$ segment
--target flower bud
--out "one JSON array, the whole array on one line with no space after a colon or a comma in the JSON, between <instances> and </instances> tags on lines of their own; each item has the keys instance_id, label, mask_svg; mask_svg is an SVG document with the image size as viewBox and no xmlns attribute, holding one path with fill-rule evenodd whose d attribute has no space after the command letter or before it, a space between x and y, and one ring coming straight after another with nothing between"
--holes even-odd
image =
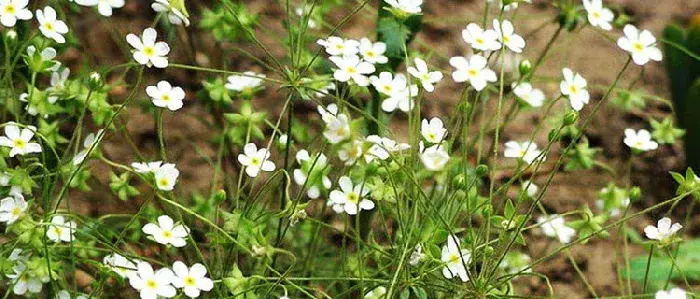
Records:
<instances>
[{"instance_id":1,"label":"flower bud","mask_svg":"<svg viewBox=\"0 0 700 299\"><path fill-rule=\"evenodd\" d=\"M641 198L642 192L640 188L636 186L630 189L628 195L631 201L635 201Z\"/></svg>"},{"instance_id":2,"label":"flower bud","mask_svg":"<svg viewBox=\"0 0 700 299\"><path fill-rule=\"evenodd\" d=\"M6 39L7 37L8 41L13 41L17 39L17 32L14 30L8 30L6 34Z\"/></svg>"},{"instance_id":3,"label":"flower bud","mask_svg":"<svg viewBox=\"0 0 700 299\"><path fill-rule=\"evenodd\" d=\"M554 129L552 129L548 134L548 138L549 142L555 142L559 140L561 136L558 130Z\"/></svg>"},{"instance_id":4,"label":"flower bud","mask_svg":"<svg viewBox=\"0 0 700 299\"><path fill-rule=\"evenodd\" d=\"M578 117L578 112L572 110L568 112L567 112L564 117L564 125L568 126L573 124L577 121Z\"/></svg>"},{"instance_id":5,"label":"flower bud","mask_svg":"<svg viewBox=\"0 0 700 299\"><path fill-rule=\"evenodd\" d=\"M524 59L524 60L520 62L518 69L521 76L525 76L531 73L533 66L529 59Z\"/></svg>"},{"instance_id":6,"label":"flower bud","mask_svg":"<svg viewBox=\"0 0 700 299\"><path fill-rule=\"evenodd\" d=\"M453 178L453 186L458 189L462 189L466 187L466 179L464 175L463 174L459 174Z\"/></svg>"},{"instance_id":7,"label":"flower bud","mask_svg":"<svg viewBox=\"0 0 700 299\"><path fill-rule=\"evenodd\" d=\"M491 256L494 252L494 248L491 246L486 246L484 249L484 254L487 256Z\"/></svg>"},{"instance_id":8,"label":"flower bud","mask_svg":"<svg viewBox=\"0 0 700 299\"><path fill-rule=\"evenodd\" d=\"M483 177L487 175L489 170L487 165L483 164L481 164L477 166L475 171L478 177Z\"/></svg>"},{"instance_id":9,"label":"flower bud","mask_svg":"<svg viewBox=\"0 0 700 299\"><path fill-rule=\"evenodd\" d=\"M89 87L94 90L99 89L102 85L103 82L100 74L96 72L92 72L89 76L88 83Z\"/></svg>"}]
</instances>

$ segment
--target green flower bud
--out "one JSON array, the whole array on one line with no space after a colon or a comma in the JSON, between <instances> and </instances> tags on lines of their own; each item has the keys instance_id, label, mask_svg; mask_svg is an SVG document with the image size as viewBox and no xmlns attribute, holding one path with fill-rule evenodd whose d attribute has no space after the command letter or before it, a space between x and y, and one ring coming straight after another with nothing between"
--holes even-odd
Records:
<instances>
[{"instance_id":1,"label":"green flower bud","mask_svg":"<svg viewBox=\"0 0 700 299\"><path fill-rule=\"evenodd\" d=\"M635 201L641 198L642 192L640 188L636 186L634 187L633 187L629 190L629 194L628 195L631 201Z\"/></svg>"},{"instance_id":2,"label":"green flower bud","mask_svg":"<svg viewBox=\"0 0 700 299\"><path fill-rule=\"evenodd\" d=\"M464 175L463 174L459 174L453 178L453 186L458 189L461 189L466 187L466 179Z\"/></svg>"},{"instance_id":3,"label":"green flower bud","mask_svg":"<svg viewBox=\"0 0 700 299\"><path fill-rule=\"evenodd\" d=\"M525 76L529 74L532 70L533 66L529 59L525 59L521 61L519 65L519 72L521 76Z\"/></svg>"},{"instance_id":4,"label":"green flower bud","mask_svg":"<svg viewBox=\"0 0 700 299\"><path fill-rule=\"evenodd\" d=\"M552 129L548 134L548 140L551 142L555 142L559 140L561 136L558 130L554 129Z\"/></svg>"},{"instance_id":5,"label":"green flower bud","mask_svg":"<svg viewBox=\"0 0 700 299\"><path fill-rule=\"evenodd\" d=\"M571 125L575 123L577 121L578 117L578 112L572 110L568 112L567 112L565 116L564 117L564 125Z\"/></svg>"},{"instance_id":6,"label":"green flower bud","mask_svg":"<svg viewBox=\"0 0 700 299\"><path fill-rule=\"evenodd\" d=\"M89 76L88 81L88 85L92 90L96 90L98 89L102 86L103 82L102 77L99 73L95 72L92 72Z\"/></svg>"},{"instance_id":7,"label":"green flower bud","mask_svg":"<svg viewBox=\"0 0 700 299\"><path fill-rule=\"evenodd\" d=\"M484 164L481 164L476 167L476 172L477 176L482 177L488 175L489 170L488 166Z\"/></svg>"}]
</instances>

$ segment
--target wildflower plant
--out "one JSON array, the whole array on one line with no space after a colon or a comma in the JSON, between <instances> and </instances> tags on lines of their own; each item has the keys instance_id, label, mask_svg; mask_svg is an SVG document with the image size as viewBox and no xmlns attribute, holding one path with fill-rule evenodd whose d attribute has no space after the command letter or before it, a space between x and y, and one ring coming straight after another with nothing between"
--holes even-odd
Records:
<instances>
[{"instance_id":1,"label":"wildflower plant","mask_svg":"<svg viewBox=\"0 0 700 299\"><path fill-rule=\"evenodd\" d=\"M620 130L602 129L626 155L627 168L620 170L606 164L591 132L598 114L617 95L639 93L640 99L661 97L633 88L647 68L664 59L654 32L628 24L617 9L600 0L550 0L544 25L555 30L544 48L536 48L520 16L532 4L525 0L483 1L483 14L464 21L451 46L457 53L438 53L421 34L424 23L448 21L434 15L430 0L280 1L276 27L241 1L123 0L30 1L0 0L0 19L2 39L0 169L0 267L4 294L34 298L498 298L540 296L557 297L540 265L562 256L586 289L582 297L600 297L570 249L595 240L615 245L620 287L610 291L622 297L680 298L694 289L675 257L691 229L692 205L683 219L675 207L700 198L700 180L692 170L668 175L679 184L674 198L643 201L641 192L654 186L634 186L634 163L669 150L685 132L675 127L670 116L640 112L647 120ZM608 62L613 80L586 80L586 70L553 53L566 51L581 31L594 31L625 63ZM554 177L586 175L585 171L598 171L611 177L583 206L565 211L551 199ZM82 20L97 20L111 32L104 46L120 56L118 61L104 61L88 50L93 46L80 30ZM631 284L629 245L649 250L645 280ZM661 254L674 263L665 284L648 286L651 260ZM518 286L527 276L548 286L544 294L533 294ZM523 136L511 129L526 114L535 115L536 125ZM111 21L133 13L134 7L149 20L120 27ZM346 30L352 19L374 23L362 31ZM559 66L547 76L541 68L549 61ZM439 100L452 106L428 110ZM637 220L655 223L640 231Z\"/></svg>"}]
</instances>

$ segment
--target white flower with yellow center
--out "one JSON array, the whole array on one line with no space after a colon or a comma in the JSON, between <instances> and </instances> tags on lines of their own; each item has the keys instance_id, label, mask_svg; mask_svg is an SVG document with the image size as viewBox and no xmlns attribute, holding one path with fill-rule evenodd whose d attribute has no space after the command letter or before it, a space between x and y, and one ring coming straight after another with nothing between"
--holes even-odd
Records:
<instances>
[{"instance_id":1,"label":"white flower with yellow center","mask_svg":"<svg viewBox=\"0 0 700 299\"><path fill-rule=\"evenodd\" d=\"M627 128L624 132L625 134L624 143L631 148L640 151L647 151L654 150L658 148L658 143L652 140L652 136L647 130L643 129L637 131Z\"/></svg>"},{"instance_id":2,"label":"white flower with yellow center","mask_svg":"<svg viewBox=\"0 0 700 299\"><path fill-rule=\"evenodd\" d=\"M152 28L148 28L143 31L142 38L134 34L128 34L126 38L127 42L134 48L133 57L139 64L148 66L149 67L154 66L157 68L166 68L168 65L168 60L167 56L170 51L170 48L166 42L156 42L157 34L156 30Z\"/></svg>"},{"instance_id":3,"label":"white flower with yellow center","mask_svg":"<svg viewBox=\"0 0 700 299\"><path fill-rule=\"evenodd\" d=\"M343 211L350 215L356 215L361 210L372 210L375 205L373 201L364 198L370 191L368 187L364 186L364 184L353 185L352 180L346 176L342 176L339 181L340 190L333 190L330 194L330 199L334 206L342 207Z\"/></svg>"},{"instance_id":4,"label":"white flower with yellow center","mask_svg":"<svg viewBox=\"0 0 700 299\"><path fill-rule=\"evenodd\" d=\"M31 140L35 133L36 128L32 126L27 126L27 128L21 129L14 123L10 122L5 125L5 136L0 136L0 146L10 147L11 149L9 154L11 158L17 155L25 155L31 153L39 153L43 151L39 143L31 142Z\"/></svg>"},{"instance_id":5,"label":"white flower with yellow center","mask_svg":"<svg viewBox=\"0 0 700 299\"><path fill-rule=\"evenodd\" d=\"M8 225L12 224L16 221L23 215L26 210L28 205L21 194L14 194L14 195L3 199L0 203L0 222L4 222Z\"/></svg>"},{"instance_id":6,"label":"white flower with yellow center","mask_svg":"<svg viewBox=\"0 0 700 299\"><path fill-rule=\"evenodd\" d=\"M111 16L113 12L113 8L122 8L125 4L125 0L74 0L77 4L85 6L96 6L100 14L104 16Z\"/></svg>"},{"instance_id":7,"label":"white flower with yellow center","mask_svg":"<svg viewBox=\"0 0 700 299\"><path fill-rule=\"evenodd\" d=\"M213 283L211 279L207 277L207 270L201 263L195 263L192 267L188 268L182 261L176 261L173 265L174 276L171 283L177 288L183 289L185 295L191 298L195 298L199 297L202 291L207 292L213 288Z\"/></svg>"},{"instance_id":8,"label":"white flower with yellow center","mask_svg":"<svg viewBox=\"0 0 700 299\"><path fill-rule=\"evenodd\" d=\"M132 272L129 276L129 282L131 286L139 292L141 299L157 299L158 297L173 298L176 294L176 289L171 285L174 277L172 270L164 268L155 271L149 263L145 262L139 262L137 265L137 270Z\"/></svg>"},{"instance_id":9,"label":"white flower with yellow center","mask_svg":"<svg viewBox=\"0 0 700 299\"><path fill-rule=\"evenodd\" d=\"M527 142L519 143L515 141L510 141L505 143L505 147L504 156L508 158L514 158L519 159L528 164L532 164L540 156L541 152L538 147L535 143Z\"/></svg>"},{"instance_id":10,"label":"white flower with yellow center","mask_svg":"<svg viewBox=\"0 0 700 299\"><path fill-rule=\"evenodd\" d=\"M334 56L350 56L359 53L359 48L360 44L358 41L350 39L344 39L336 36L332 36L325 40L321 39L317 40L317 44L323 46L328 54Z\"/></svg>"},{"instance_id":11,"label":"white flower with yellow center","mask_svg":"<svg viewBox=\"0 0 700 299\"><path fill-rule=\"evenodd\" d=\"M162 164L162 161L156 161L152 162L143 163L139 162L135 162L131 164L132 168L138 173L145 173L154 172L160 168Z\"/></svg>"},{"instance_id":12,"label":"white flower with yellow center","mask_svg":"<svg viewBox=\"0 0 700 299\"><path fill-rule=\"evenodd\" d=\"M366 163L370 163L376 159L385 160L391 157L391 153L400 152L409 149L411 145L404 143L399 143L392 139L375 135L370 135L365 139L372 144L366 152L364 156Z\"/></svg>"},{"instance_id":13,"label":"white flower with yellow center","mask_svg":"<svg viewBox=\"0 0 700 299\"><path fill-rule=\"evenodd\" d=\"M510 50L516 53L521 53L526 44L524 39L520 35L515 34L513 25L510 21L506 20L499 22L496 18L493 22L494 30L496 31L498 40Z\"/></svg>"},{"instance_id":14,"label":"white flower with yellow center","mask_svg":"<svg viewBox=\"0 0 700 299\"><path fill-rule=\"evenodd\" d=\"M437 117L435 117L429 120L423 119L421 123L421 134L426 141L433 144L437 144L442 143L445 139L447 135L447 131L444 127L444 125L441 119Z\"/></svg>"},{"instance_id":15,"label":"white flower with yellow center","mask_svg":"<svg viewBox=\"0 0 700 299\"><path fill-rule=\"evenodd\" d=\"M442 247L441 260L444 264L442 271L444 278L451 279L455 277L459 277L464 282L470 281L466 266L471 262L471 254L469 250L464 248L460 248L459 241L454 235L450 235L447 240L447 244Z\"/></svg>"},{"instance_id":16,"label":"white flower with yellow center","mask_svg":"<svg viewBox=\"0 0 700 299\"><path fill-rule=\"evenodd\" d=\"M425 149L422 140L419 145L420 147L420 157L421 161L427 170L436 172L443 170L449 161L450 157L445 147L441 144L435 144Z\"/></svg>"},{"instance_id":17,"label":"white flower with yellow center","mask_svg":"<svg viewBox=\"0 0 700 299\"><path fill-rule=\"evenodd\" d=\"M419 14L422 12L421 5L423 4L423 0L383 0L388 4L394 8L406 14Z\"/></svg>"},{"instance_id":18,"label":"white flower with yellow center","mask_svg":"<svg viewBox=\"0 0 700 299\"><path fill-rule=\"evenodd\" d=\"M154 11L161 13L167 13L168 19L171 23L176 25L183 24L186 26L190 25L189 15L186 9L185 4L185 0L155 0L151 6Z\"/></svg>"},{"instance_id":19,"label":"white flower with yellow center","mask_svg":"<svg viewBox=\"0 0 700 299\"><path fill-rule=\"evenodd\" d=\"M27 8L29 0L0 0L0 22L3 26L8 27L14 27L18 19L21 20L28 20L32 18L32 13Z\"/></svg>"},{"instance_id":20,"label":"white flower with yellow center","mask_svg":"<svg viewBox=\"0 0 700 299\"><path fill-rule=\"evenodd\" d=\"M251 71L247 71L242 74L238 75L232 75L227 78L227 83L225 84L225 88L238 92L250 91L255 89L263 85L266 75L262 74L258 74Z\"/></svg>"},{"instance_id":21,"label":"white flower with yellow center","mask_svg":"<svg viewBox=\"0 0 700 299\"><path fill-rule=\"evenodd\" d=\"M166 191L172 191L179 175L179 171L174 164L170 163L166 163L158 168L153 172L155 177L155 182L158 189Z\"/></svg>"},{"instance_id":22,"label":"white flower with yellow center","mask_svg":"<svg viewBox=\"0 0 700 299\"><path fill-rule=\"evenodd\" d=\"M43 287L43 282L48 282L48 279L38 277L30 274L25 264L23 263L17 263L13 268L13 274L8 274L8 277L12 280L13 288L13 293L16 295L23 295L27 293L40 293Z\"/></svg>"},{"instance_id":23,"label":"white flower with yellow center","mask_svg":"<svg viewBox=\"0 0 700 299\"><path fill-rule=\"evenodd\" d=\"M57 215L52 217L51 223L47 229L46 234L47 238L54 242L70 242L74 239L73 235L76 227L76 223L72 221L66 221L64 217L60 215Z\"/></svg>"},{"instance_id":24,"label":"white flower with yellow center","mask_svg":"<svg viewBox=\"0 0 700 299\"><path fill-rule=\"evenodd\" d=\"M345 162L344 164L349 166L355 163L358 159L362 157L364 149L363 148L363 142L358 140L354 140L344 144L338 151L338 156L341 161Z\"/></svg>"},{"instance_id":25,"label":"white flower with yellow center","mask_svg":"<svg viewBox=\"0 0 700 299\"><path fill-rule=\"evenodd\" d=\"M563 95L568 97L570 101L571 106L575 111L579 111L583 108L584 104L588 104L590 99L589 93L587 89L587 81L578 73L574 73L570 68L564 68L562 71L564 79L560 84L560 90Z\"/></svg>"},{"instance_id":26,"label":"white flower with yellow center","mask_svg":"<svg viewBox=\"0 0 700 299\"><path fill-rule=\"evenodd\" d=\"M565 244L570 243L576 234L576 230L566 225L565 220L561 215L552 214L554 215L542 216L538 216L537 223L540 227L543 233L548 237L557 238L560 242Z\"/></svg>"},{"instance_id":27,"label":"white flower with yellow center","mask_svg":"<svg viewBox=\"0 0 700 299\"><path fill-rule=\"evenodd\" d=\"M545 99L545 95L542 90L533 88L531 84L527 82L522 82L516 86L513 82L513 92L517 97L519 99L526 104L532 107L541 107L543 104Z\"/></svg>"},{"instance_id":28,"label":"white flower with yellow center","mask_svg":"<svg viewBox=\"0 0 700 299\"><path fill-rule=\"evenodd\" d=\"M603 7L602 0L583 0L583 5L587 13L587 17L588 21L591 25L608 31L612 29L612 23L614 19L614 13L609 9Z\"/></svg>"},{"instance_id":29,"label":"white flower with yellow center","mask_svg":"<svg viewBox=\"0 0 700 299\"><path fill-rule=\"evenodd\" d=\"M55 10L51 7L47 6L43 10L36 10L36 17L39 24L39 28L43 35L46 37L54 40L58 43L65 43L65 39L63 35L68 33L68 28L65 22L57 19L57 15Z\"/></svg>"},{"instance_id":30,"label":"white flower with yellow center","mask_svg":"<svg viewBox=\"0 0 700 299\"><path fill-rule=\"evenodd\" d=\"M386 43L380 42L372 43L368 38L361 38L359 46L359 52L362 56L365 61L375 64L384 64L388 62L388 58L384 54L386 50Z\"/></svg>"},{"instance_id":31,"label":"white flower with yellow center","mask_svg":"<svg viewBox=\"0 0 700 299\"><path fill-rule=\"evenodd\" d=\"M348 116L345 114L340 114L335 117L328 119L331 120L327 122L326 128L323 133L324 137L328 140L329 143L334 144L340 143L340 142L350 138L352 132L350 126L350 122Z\"/></svg>"},{"instance_id":32,"label":"white flower with yellow center","mask_svg":"<svg viewBox=\"0 0 700 299\"><path fill-rule=\"evenodd\" d=\"M370 82L368 76L376 70L373 64L360 60L359 56L354 55L340 57L338 56L333 56L329 58L338 68L334 72L334 78L341 82L349 82L351 81L360 86L368 86Z\"/></svg>"},{"instance_id":33,"label":"white flower with yellow center","mask_svg":"<svg viewBox=\"0 0 700 299\"><path fill-rule=\"evenodd\" d=\"M638 65L644 65L651 60L658 61L662 61L662 53L656 46L656 38L647 30L643 30L640 32L634 25L626 25L623 30L625 34L625 37L621 37L617 42L618 46L632 55L632 60Z\"/></svg>"},{"instance_id":34,"label":"white flower with yellow center","mask_svg":"<svg viewBox=\"0 0 700 299\"><path fill-rule=\"evenodd\" d=\"M173 111L180 109L183 105L183 101L185 97L185 91L180 87L173 87L169 82L165 81L159 81L156 86L148 86L146 89L146 93L151 97L153 104L157 107L163 107Z\"/></svg>"},{"instance_id":35,"label":"white flower with yellow center","mask_svg":"<svg viewBox=\"0 0 700 299\"><path fill-rule=\"evenodd\" d=\"M244 153L238 155L238 160L245 168L245 172L251 177L256 177L262 169L262 171L270 172L275 170L275 164L271 161L269 161L270 155L269 151L265 148L257 149L257 146L253 143L249 143L244 146Z\"/></svg>"},{"instance_id":36,"label":"white flower with yellow center","mask_svg":"<svg viewBox=\"0 0 700 299\"><path fill-rule=\"evenodd\" d=\"M158 217L158 224L150 223L147 224L142 227L142 231L152 237L155 242L165 245L169 244L175 247L184 247L186 244L186 239L189 234L189 229L185 226L181 224L175 225L173 219L166 215L162 215Z\"/></svg>"},{"instance_id":37,"label":"white flower with yellow center","mask_svg":"<svg viewBox=\"0 0 700 299\"><path fill-rule=\"evenodd\" d=\"M412 66L407 68L408 73L412 76L418 79L421 83L421 85L425 91L429 92L433 92L435 88L434 84L442 80L443 74L439 71L429 71L428 67L425 61L419 58L414 58L415 67Z\"/></svg>"},{"instance_id":38,"label":"white flower with yellow center","mask_svg":"<svg viewBox=\"0 0 700 299\"><path fill-rule=\"evenodd\" d=\"M474 23L469 23L466 28L462 30L462 36L463 40L469 44L472 48L476 50L487 51L494 51L500 49L501 45L498 41L499 37L497 32L493 30L489 29L485 30L481 28L478 24Z\"/></svg>"},{"instance_id":39,"label":"white flower with yellow center","mask_svg":"<svg viewBox=\"0 0 700 299\"><path fill-rule=\"evenodd\" d=\"M135 263L123 256L116 253L103 257L103 264L105 265L120 276L124 278L128 277L132 273L137 270Z\"/></svg>"},{"instance_id":40,"label":"white flower with yellow center","mask_svg":"<svg viewBox=\"0 0 700 299\"><path fill-rule=\"evenodd\" d=\"M450 64L457 69L451 74L455 82L464 82L468 81L475 90L480 91L484 89L489 82L497 82L497 77L495 72L488 68L488 64L487 59L479 55L473 55L468 60L464 57L452 57L450 60Z\"/></svg>"},{"instance_id":41,"label":"white flower with yellow center","mask_svg":"<svg viewBox=\"0 0 700 299\"><path fill-rule=\"evenodd\" d=\"M657 226L649 225L644 229L645 234L648 238L653 240L657 240L661 242L666 242L672 238L683 226L678 223L672 223L672 219L665 217L657 221Z\"/></svg>"}]
</instances>

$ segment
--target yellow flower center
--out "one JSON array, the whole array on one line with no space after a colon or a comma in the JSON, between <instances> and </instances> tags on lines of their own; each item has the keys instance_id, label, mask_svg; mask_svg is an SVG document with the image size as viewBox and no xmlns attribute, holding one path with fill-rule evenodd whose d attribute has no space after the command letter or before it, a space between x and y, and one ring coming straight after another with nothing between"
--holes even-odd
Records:
<instances>
[{"instance_id":1,"label":"yellow flower center","mask_svg":"<svg viewBox=\"0 0 700 299\"><path fill-rule=\"evenodd\" d=\"M190 286L195 286L196 282L196 280L191 276L186 276L184 280L185 285Z\"/></svg>"},{"instance_id":2,"label":"yellow flower center","mask_svg":"<svg viewBox=\"0 0 700 299\"><path fill-rule=\"evenodd\" d=\"M153 47L149 46L143 48L143 52L146 56L150 57L154 56L155 52L155 49Z\"/></svg>"},{"instance_id":3,"label":"yellow flower center","mask_svg":"<svg viewBox=\"0 0 700 299\"><path fill-rule=\"evenodd\" d=\"M478 75L478 73L476 69L469 69L468 71L468 75L472 77L474 77Z\"/></svg>"},{"instance_id":4,"label":"yellow flower center","mask_svg":"<svg viewBox=\"0 0 700 299\"><path fill-rule=\"evenodd\" d=\"M509 43L510 41L510 37L508 36L504 36L503 39L504 43Z\"/></svg>"},{"instance_id":5,"label":"yellow flower center","mask_svg":"<svg viewBox=\"0 0 700 299\"><path fill-rule=\"evenodd\" d=\"M477 44L484 44L485 42L486 41L482 38L476 38L475 41Z\"/></svg>"},{"instance_id":6,"label":"yellow flower center","mask_svg":"<svg viewBox=\"0 0 700 299\"><path fill-rule=\"evenodd\" d=\"M351 192L347 194L346 199L349 202L353 203L357 203L359 200L359 196L358 194L354 192Z\"/></svg>"},{"instance_id":7,"label":"yellow flower center","mask_svg":"<svg viewBox=\"0 0 700 299\"><path fill-rule=\"evenodd\" d=\"M597 11L592 13L592 17L595 19L599 19L601 17L600 12Z\"/></svg>"},{"instance_id":8,"label":"yellow flower center","mask_svg":"<svg viewBox=\"0 0 700 299\"><path fill-rule=\"evenodd\" d=\"M157 284L155 280L154 279L150 279L145 282L145 285L147 288L154 289L157 287Z\"/></svg>"},{"instance_id":9,"label":"yellow flower center","mask_svg":"<svg viewBox=\"0 0 700 299\"><path fill-rule=\"evenodd\" d=\"M448 263L453 264L458 262L460 258L458 255L454 254L450 254L449 258L448 259Z\"/></svg>"},{"instance_id":10,"label":"yellow flower center","mask_svg":"<svg viewBox=\"0 0 700 299\"><path fill-rule=\"evenodd\" d=\"M164 230L162 233L162 236L167 239L173 238L172 237L172 232L168 230Z\"/></svg>"},{"instance_id":11,"label":"yellow flower center","mask_svg":"<svg viewBox=\"0 0 700 299\"><path fill-rule=\"evenodd\" d=\"M384 87L383 85L383 90L387 92L391 92L392 91L392 87L389 85L385 85Z\"/></svg>"},{"instance_id":12,"label":"yellow flower center","mask_svg":"<svg viewBox=\"0 0 700 299\"><path fill-rule=\"evenodd\" d=\"M167 94L163 94L161 98L162 101L166 101L167 102L171 100L171 97Z\"/></svg>"},{"instance_id":13,"label":"yellow flower center","mask_svg":"<svg viewBox=\"0 0 700 299\"><path fill-rule=\"evenodd\" d=\"M351 74L355 74L357 71L358 70L354 67L348 67L346 71L347 73Z\"/></svg>"},{"instance_id":14,"label":"yellow flower center","mask_svg":"<svg viewBox=\"0 0 700 299\"><path fill-rule=\"evenodd\" d=\"M12 215L15 216L15 217L20 215L22 211L21 210L19 207L14 207L12 210Z\"/></svg>"},{"instance_id":15,"label":"yellow flower center","mask_svg":"<svg viewBox=\"0 0 700 299\"><path fill-rule=\"evenodd\" d=\"M377 55L373 52L375 51L367 51L366 54L366 56L370 57L374 57Z\"/></svg>"},{"instance_id":16,"label":"yellow flower center","mask_svg":"<svg viewBox=\"0 0 700 299\"><path fill-rule=\"evenodd\" d=\"M435 133L429 132L431 133L426 134L428 135L428 139L433 140L435 140L437 137Z\"/></svg>"},{"instance_id":17,"label":"yellow flower center","mask_svg":"<svg viewBox=\"0 0 700 299\"><path fill-rule=\"evenodd\" d=\"M340 50L344 49L344 45L342 44L336 44L335 47L336 49Z\"/></svg>"},{"instance_id":18,"label":"yellow flower center","mask_svg":"<svg viewBox=\"0 0 700 299\"><path fill-rule=\"evenodd\" d=\"M254 157L252 158L251 159L251 165L253 166L257 166L261 164L261 162L259 158L255 157Z\"/></svg>"},{"instance_id":19,"label":"yellow flower center","mask_svg":"<svg viewBox=\"0 0 700 299\"><path fill-rule=\"evenodd\" d=\"M17 148L21 149L25 148L26 144L26 142L24 140L20 139L15 139L13 142L15 148Z\"/></svg>"},{"instance_id":20,"label":"yellow flower center","mask_svg":"<svg viewBox=\"0 0 700 299\"><path fill-rule=\"evenodd\" d=\"M14 14L16 10L15 6L12 4L7 4L4 8L4 12L8 14Z\"/></svg>"},{"instance_id":21,"label":"yellow flower center","mask_svg":"<svg viewBox=\"0 0 700 299\"><path fill-rule=\"evenodd\" d=\"M644 50L644 45L642 43L638 42L637 42L633 44L633 49L638 52L640 52Z\"/></svg>"},{"instance_id":22,"label":"yellow flower center","mask_svg":"<svg viewBox=\"0 0 700 299\"><path fill-rule=\"evenodd\" d=\"M62 228L55 226L54 226L53 230L57 235L61 235L63 230L62 229Z\"/></svg>"},{"instance_id":23,"label":"yellow flower center","mask_svg":"<svg viewBox=\"0 0 700 299\"><path fill-rule=\"evenodd\" d=\"M160 178L157 183L158 183L159 186L165 186L169 185L169 180L166 178Z\"/></svg>"},{"instance_id":24,"label":"yellow flower center","mask_svg":"<svg viewBox=\"0 0 700 299\"><path fill-rule=\"evenodd\" d=\"M45 25L44 26L47 30L52 31L54 30L54 27L52 23L48 22L43 24Z\"/></svg>"},{"instance_id":25,"label":"yellow flower center","mask_svg":"<svg viewBox=\"0 0 700 299\"><path fill-rule=\"evenodd\" d=\"M570 85L570 89L571 93L575 94L578 93L578 89L577 87L572 85L571 87Z\"/></svg>"}]
</instances>

